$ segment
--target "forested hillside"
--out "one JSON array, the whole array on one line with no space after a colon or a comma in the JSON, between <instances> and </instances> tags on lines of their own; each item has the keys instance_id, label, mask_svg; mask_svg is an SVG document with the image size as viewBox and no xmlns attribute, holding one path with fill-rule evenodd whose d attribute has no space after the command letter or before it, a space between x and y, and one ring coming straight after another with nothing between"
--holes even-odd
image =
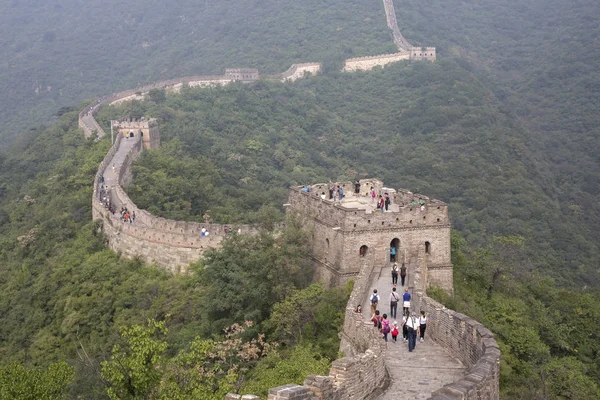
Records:
<instances>
[{"instance_id":1,"label":"forested hillside","mask_svg":"<svg viewBox=\"0 0 600 400\"><path fill-rule=\"evenodd\" d=\"M338 0L308 0L301 2L289 0L233 0L228 2L183 0L175 3L156 0L145 1L99 0L28 0L24 2L6 1L0 4L0 132L0 138L10 139L21 129L47 120L63 106L69 106L86 98L93 98L159 80L192 75L221 73L225 67L256 67L263 73L278 73L299 62L340 60L344 58L389 52L395 50L386 25L382 1Z\"/></svg>"},{"instance_id":2,"label":"forested hillside","mask_svg":"<svg viewBox=\"0 0 600 400\"><path fill-rule=\"evenodd\" d=\"M134 170L136 176L129 192L136 204L169 218L200 220L207 209L212 217L221 222L257 222L262 218L261 205L281 206L285 199L288 185L376 176L393 187L404 187L443 199L451 204L450 211L454 226L473 244L481 245L492 235L521 235L527 238L526 249L535 262L522 268L538 268L569 285L585 284L598 285L596 242L580 234L581 220L564 211L545 191L543 169L532 150L527 147L527 130L506 111L490 90L455 60L443 60L433 64L398 64L381 70L355 74L336 73L304 81L293 86L262 82L252 86L239 85L209 90L192 89L173 97L154 96L157 100L102 111L104 122L123 114L159 116L163 147L144 158ZM563 236L577 237L577 250L571 248L571 241L560 241Z\"/></svg>"}]
</instances>

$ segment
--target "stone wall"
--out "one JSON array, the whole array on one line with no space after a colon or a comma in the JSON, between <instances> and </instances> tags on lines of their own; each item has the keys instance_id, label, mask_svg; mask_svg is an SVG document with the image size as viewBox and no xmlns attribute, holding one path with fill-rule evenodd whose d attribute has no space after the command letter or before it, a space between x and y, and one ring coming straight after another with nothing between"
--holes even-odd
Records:
<instances>
[{"instance_id":1,"label":"stone wall","mask_svg":"<svg viewBox=\"0 0 600 400\"><path fill-rule=\"evenodd\" d=\"M341 349L346 356L333 362L328 376L311 375L306 378L303 385L291 384L269 389L268 400L300 399L309 400L326 400L367 399L386 387L388 378L384 362L386 349L385 344L378 333L370 323L365 322L364 315L354 313L355 304L363 304L370 292L374 264L364 263L356 279L354 288L347 304L344 323L341 334ZM467 372L463 378L445 386L431 394L429 400L497 400L499 396L499 362L500 352L491 332L476 321L466 316L447 309L418 290L414 292L413 301L416 309L425 311L428 318L427 325L427 332L431 339L443 346L452 356L460 360L467 368ZM228 394L226 399L244 399L241 395ZM427 260L420 256L418 261Z\"/></svg>"},{"instance_id":2,"label":"stone wall","mask_svg":"<svg viewBox=\"0 0 600 400\"><path fill-rule=\"evenodd\" d=\"M444 307L439 303L424 295L423 292L418 291L413 295L419 309L425 311L427 316L427 334L445 349L449 354L458 359L468 368L464 378L447 385L433 393L430 399L439 400L463 399L490 400L499 399L499 369L500 351L491 331L478 322L469 317Z\"/></svg>"},{"instance_id":3,"label":"stone wall","mask_svg":"<svg viewBox=\"0 0 600 400\"><path fill-rule=\"evenodd\" d=\"M157 217L144 210L138 208L128 196L122 186L132 181L131 170L131 164L143 151L141 136L125 139L118 135L114 144L100 166L96 175L93 200L93 219L103 221L103 230L108 241L108 246L114 251L130 257L140 256L148 263L156 262L173 272L185 272L188 265L198 260L207 249L218 247L225 236L233 230L246 234L255 232L255 228L247 225L227 225L189 222L173 220ZM118 180L118 184L110 190L111 201L118 211L121 206L127 207L130 212L135 212L136 217L135 223L131 224L122 222L117 214L113 215L104 207L99 198L99 178L108 166L112 164L111 161L123 140L135 140L136 144L131 148L121 163L115 163ZM202 236L202 228L209 232L209 236Z\"/></svg>"},{"instance_id":4,"label":"stone wall","mask_svg":"<svg viewBox=\"0 0 600 400\"><path fill-rule=\"evenodd\" d=\"M321 69L321 63L302 63L300 64L294 64L286 71L281 74L269 77L268 79L281 80L279 81L285 82L287 81L292 82L298 79L303 78L307 75L311 76L319 73Z\"/></svg>"},{"instance_id":5,"label":"stone wall","mask_svg":"<svg viewBox=\"0 0 600 400\"><path fill-rule=\"evenodd\" d=\"M396 53L365 57L353 58L345 60L343 71L348 72L352 72L361 70L366 71L370 70L377 66L381 66L383 67L388 64L403 60L410 60L410 53L406 51Z\"/></svg>"}]
</instances>

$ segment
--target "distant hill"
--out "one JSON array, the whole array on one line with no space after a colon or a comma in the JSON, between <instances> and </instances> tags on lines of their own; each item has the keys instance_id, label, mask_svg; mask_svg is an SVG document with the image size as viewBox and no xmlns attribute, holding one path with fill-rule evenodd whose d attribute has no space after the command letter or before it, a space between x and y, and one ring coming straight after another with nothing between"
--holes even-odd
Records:
<instances>
[{"instance_id":1,"label":"distant hill","mask_svg":"<svg viewBox=\"0 0 600 400\"><path fill-rule=\"evenodd\" d=\"M156 0L143 1L51 0L50 1L4 2L0 7L0 128L0 137L11 139L20 130L46 121L62 107L81 101L158 80L186 75L219 73L227 66L255 67L268 73L284 71L294 62L323 61L388 52L394 49L386 24L382 0L330 0L326 1L308 0L300 2L288 0L179 1L175 3Z\"/></svg>"}]
</instances>

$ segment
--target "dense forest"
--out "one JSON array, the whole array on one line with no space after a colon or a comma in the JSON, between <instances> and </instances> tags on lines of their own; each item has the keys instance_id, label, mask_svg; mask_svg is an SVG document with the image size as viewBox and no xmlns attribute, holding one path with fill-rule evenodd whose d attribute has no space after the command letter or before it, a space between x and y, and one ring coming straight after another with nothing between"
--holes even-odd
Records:
<instances>
[{"instance_id":1,"label":"dense forest","mask_svg":"<svg viewBox=\"0 0 600 400\"><path fill-rule=\"evenodd\" d=\"M394 51L380 1L255 1L166 3L59 0L15 2L0 5L0 80L2 87L0 137L12 142L0 158L0 398L163 398L170 395L221 399L227 390L263 394L268 386L301 381L307 373L324 373L337 354L337 334L350 288L327 289L310 283L310 267L305 264L309 238L287 220L290 231L274 236L271 222L284 219L281 210L288 185L376 176L391 186L415 190L448 201L454 228L455 295L451 298L433 288L431 294L449 306L474 317L493 330L502 349L501 388L504 399L594 399L599 397L600 251L600 163L598 38L600 4L594 0L482 2L396 0L399 28L413 44L437 46L437 63L403 63L365 73L340 74L343 58ZM134 164L135 181L127 190L137 203L156 214L197 221L205 211L221 222L258 222L264 231L254 239L233 235L220 250L212 252L186 276L170 276L159 268L109 252L89 210L93 176L110 143L83 140L76 126L77 101L165 78L221 72L225 66L259 67L263 73L281 72L293 62L324 61L325 74L290 85L266 82L203 90L186 89L176 97L153 91L149 101L101 109L100 123L125 115L157 117L164 144ZM177 384L197 369L216 372L196 375L187 388ZM48 126L16 132L45 120ZM226 349L226 356L215 360L209 354Z\"/></svg>"},{"instance_id":2,"label":"dense forest","mask_svg":"<svg viewBox=\"0 0 600 400\"><path fill-rule=\"evenodd\" d=\"M222 400L227 391L249 391L262 394L270 387L295 381L300 383L308 373L325 373L331 361L338 357L338 334L350 288L325 289L321 284L310 284L313 269L308 263L309 239L292 219L287 222L288 229L275 235L266 229L254 237L231 236L220 250L211 252L186 276L172 276L158 266L145 266L139 259L127 260L108 250L96 223L91 220L91 180L109 145L108 141L83 141L77 126L77 112L68 112L52 127L21 135L11 151L1 158L0 259L0 316L0 399L57 399L62 392L70 398L155 398L169 398L177 390L182 399L201 398ZM196 377L193 385L176 387L179 378L200 367L207 373ZM209 357L214 352L227 353L225 357ZM253 348L251 357L244 353Z\"/></svg>"}]
</instances>

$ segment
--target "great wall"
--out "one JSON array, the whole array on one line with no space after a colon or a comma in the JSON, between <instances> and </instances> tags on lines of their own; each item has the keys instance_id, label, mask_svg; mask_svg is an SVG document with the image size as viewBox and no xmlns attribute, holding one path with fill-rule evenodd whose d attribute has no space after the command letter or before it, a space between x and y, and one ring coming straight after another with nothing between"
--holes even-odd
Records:
<instances>
[{"instance_id":1,"label":"great wall","mask_svg":"<svg viewBox=\"0 0 600 400\"><path fill-rule=\"evenodd\" d=\"M376 179L360 180L360 195L352 198L354 183L339 182L348 196L336 203L321 193L328 194L328 184L315 184L309 193L297 187L291 188L288 203L284 205L288 212L298 213L313 234L313 257L317 272L315 278L334 286L352 278L355 283L346 308L340 350L345 356L333 362L328 376L309 375L302 385L292 384L270 389L269 400L294 399L298 400L391 399L499 399L499 349L490 331L471 318L448 309L425 295L429 286L438 286L451 293L453 285L450 255L450 224L447 204L406 190L386 188ZM92 203L93 219L101 222L110 249L130 257L138 256L150 263L156 263L175 273L185 273L187 265L201 258L204 250L217 246L231 230L252 235L254 227L176 221L157 217L137 207L123 189L132 181L131 164L146 149L159 147L160 139L155 119L124 119L116 122L117 138L100 165L95 177ZM391 245L396 247L398 260L406 263L408 271L407 287L412 295L411 309L425 311L427 315L427 342L419 343L415 352L409 353L405 345L385 342L369 320L370 315L355 312L357 304L368 310L371 290L378 287L383 299L389 298L391 291L389 270ZM163 89L168 93L177 93L184 87L206 87L229 84L236 81L251 82L260 78L256 69L226 69L223 76L199 76L163 81L101 98L80 112L79 125L86 137L107 135L95 118L100 106L145 99L153 89ZM383 0L387 21L398 53L345 60L344 71L367 70L401 60L436 60L435 47L413 47L400 33L392 0ZM320 72L320 63L293 64L286 72L265 79L291 82ZM376 211L366 195L372 186L379 193L389 193L393 204L389 212ZM102 197L108 197L115 207L125 206L137 216L134 223L125 223L105 208ZM253 395L227 394L226 399L259 399ZM415 199L422 199L423 205L414 205Z\"/></svg>"}]
</instances>

